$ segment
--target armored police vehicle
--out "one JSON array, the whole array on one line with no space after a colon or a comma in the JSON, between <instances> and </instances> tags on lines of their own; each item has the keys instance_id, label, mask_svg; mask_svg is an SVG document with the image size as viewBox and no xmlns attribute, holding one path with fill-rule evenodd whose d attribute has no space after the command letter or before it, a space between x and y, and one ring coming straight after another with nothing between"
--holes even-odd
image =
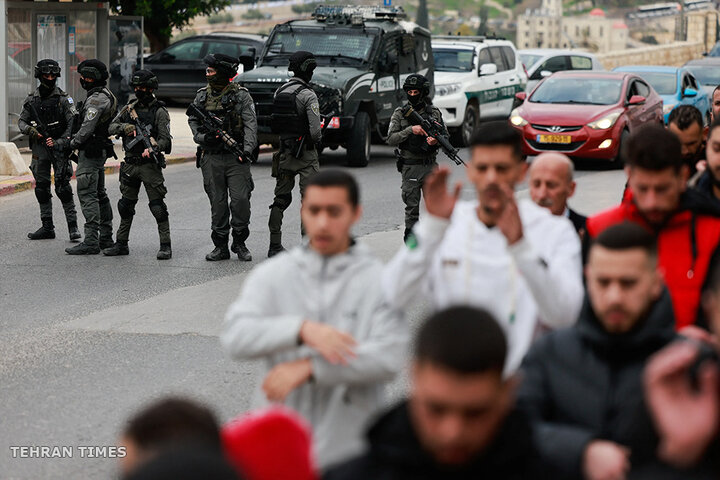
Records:
<instances>
[{"instance_id":1,"label":"armored police vehicle","mask_svg":"<svg viewBox=\"0 0 720 480\"><path fill-rule=\"evenodd\" d=\"M297 50L311 51L316 57L318 63L311 82L319 98L321 115L328 119L323 134L323 147L333 149L341 146L347 149L348 165L366 167L370 157L371 139L380 142L384 141L393 111L407 101L401 84L412 72L424 75L433 83L433 60L430 31L404 20L406 13L399 7L349 6L318 6L310 19L289 21L275 26L264 46L256 69L239 75L233 80L248 88L255 102L260 143L278 143L277 136L271 133L270 118L275 90L288 80L288 58Z\"/></svg>"}]
</instances>

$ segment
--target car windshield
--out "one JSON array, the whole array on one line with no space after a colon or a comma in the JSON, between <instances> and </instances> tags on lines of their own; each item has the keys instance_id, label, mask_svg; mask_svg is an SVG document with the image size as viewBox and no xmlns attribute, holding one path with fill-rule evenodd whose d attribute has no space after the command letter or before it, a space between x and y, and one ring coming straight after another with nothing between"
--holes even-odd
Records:
<instances>
[{"instance_id":1,"label":"car windshield","mask_svg":"<svg viewBox=\"0 0 720 480\"><path fill-rule=\"evenodd\" d=\"M539 61L544 57L541 55L533 54L519 53L520 59L526 69L530 69Z\"/></svg>"},{"instance_id":2,"label":"car windshield","mask_svg":"<svg viewBox=\"0 0 720 480\"><path fill-rule=\"evenodd\" d=\"M369 61L372 51L376 36L368 31L355 30L329 33L320 29L300 29L294 28L289 31L276 32L268 41L268 49L263 62L272 65L286 64L290 55L295 52L301 50L313 52L319 65L358 65Z\"/></svg>"},{"instance_id":3,"label":"car windshield","mask_svg":"<svg viewBox=\"0 0 720 480\"><path fill-rule=\"evenodd\" d=\"M599 78L556 78L550 77L539 85L530 98L530 102L558 104L577 104L610 105L619 101L623 83L621 79Z\"/></svg>"},{"instance_id":4,"label":"car windshield","mask_svg":"<svg viewBox=\"0 0 720 480\"><path fill-rule=\"evenodd\" d=\"M702 85L707 85L715 87L715 86L720 85L720 65L714 66L693 65L687 67L690 71Z\"/></svg>"},{"instance_id":5,"label":"car windshield","mask_svg":"<svg viewBox=\"0 0 720 480\"><path fill-rule=\"evenodd\" d=\"M672 95L676 93L677 89L677 75L673 73L643 72L633 72L647 81L656 91L659 95Z\"/></svg>"},{"instance_id":6,"label":"car windshield","mask_svg":"<svg viewBox=\"0 0 720 480\"><path fill-rule=\"evenodd\" d=\"M440 49L433 48L433 54L435 66L435 71L448 72L468 72L473 71L473 64L474 50Z\"/></svg>"}]
</instances>

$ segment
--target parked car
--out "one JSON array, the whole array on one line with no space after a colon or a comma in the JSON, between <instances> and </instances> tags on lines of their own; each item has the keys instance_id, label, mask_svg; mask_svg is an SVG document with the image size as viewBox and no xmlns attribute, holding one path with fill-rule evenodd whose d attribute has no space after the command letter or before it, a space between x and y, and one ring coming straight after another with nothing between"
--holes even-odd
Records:
<instances>
[{"instance_id":1,"label":"parked car","mask_svg":"<svg viewBox=\"0 0 720 480\"><path fill-rule=\"evenodd\" d=\"M266 36L250 34L218 32L205 35L192 36L175 43L144 60L144 67L156 74L160 87L157 93L159 97L180 101L188 101L194 99L198 89L206 85L204 57L212 53L221 53L236 57L245 54L251 54L257 59L264 45Z\"/></svg>"},{"instance_id":2,"label":"parked car","mask_svg":"<svg viewBox=\"0 0 720 480\"><path fill-rule=\"evenodd\" d=\"M720 42L717 42L709 52L707 52L703 53L704 56L711 57L720 57Z\"/></svg>"},{"instance_id":3,"label":"parked car","mask_svg":"<svg viewBox=\"0 0 720 480\"><path fill-rule=\"evenodd\" d=\"M701 88L692 73L686 67L646 66L624 66L615 68L613 71L633 73L645 79L663 99L663 107L664 121L666 125L670 113L675 106L682 104L695 106L701 113L709 125L711 116L711 103L707 94Z\"/></svg>"},{"instance_id":4,"label":"parked car","mask_svg":"<svg viewBox=\"0 0 720 480\"><path fill-rule=\"evenodd\" d=\"M433 37L432 46L435 68L435 96L433 102L441 111L446 125L453 138L453 143L468 146L481 120L507 118L512 110L516 93L525 89L527 77L514 45L511 41L481 37L450 37Z\"/></svg>"},{"instance_id":5,"label":"parked car","mask_svg":"<svg viewBox=\"0 0 720 480\"><path fill-rule=\"evenodd\" d=\"M603 66L593 54L574 50L550 49L524 49L519 51L520 58L527 72L528 80L526 90L529 94L539 82L544 78L549 76L558 71L575 70L604 70Z\"/></svg>"},{"instance_id":6,"label":"parked car","mask_svg":"<svg viewBox=\"0 0 720 480\"><path fill-rule=\"evenodd\" d=\"M537 155L544 152L561 152L575 158L602 159L619 163L621 145L632 131L644 123L663 123L662 99L645 80L634 74L617 72L583 72L567 71L556 73L542 81L529 96L526 92L517 93L517 97L523 101L522 105L513 111L509 122L523 133L523 152L527 155Z\"/></svg>"},{"instance_id":7,"label":"parked car","mask_svg":"<svg viewBox=\"0 0 720 480\"><path fill-rule=\"evenodd\" d=\"M686 68L693 74L697 81L706 93L712 104L712 95L716 87L720 85L720 58L716 57L708 57L689 61L683 66Z\"/></svg>"}]
</instances>

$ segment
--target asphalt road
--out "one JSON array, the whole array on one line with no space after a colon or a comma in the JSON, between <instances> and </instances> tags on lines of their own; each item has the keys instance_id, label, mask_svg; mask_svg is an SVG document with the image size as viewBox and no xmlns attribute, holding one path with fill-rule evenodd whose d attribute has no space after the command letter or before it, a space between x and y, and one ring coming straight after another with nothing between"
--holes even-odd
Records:
<instances>
[{"instance_id":1,"label":"asphalt road","mask_svg":"<svg viewBox=\"0 0 720 480\"><path fill-rule=\"evenodd\" d=\"M266 258L268 243L267 222L274 184L267 154L254 169L253 215L248 246L255 259L250 264L233 260L215 263L205 262L204 255L212 249L209 226L209 203L203 190L200 172L191 164L169 166L165 172L173 243L173 259L162 263L154 258L159 245L155 223L142 193L130 239L129 257L75 257L63 253L69 243L59 202L55 201L56 240L29 241L25 235L39 226L38 208L32 191L0 198L0 412L0 478L113 478L117 460L105 458L80 458L78 446L113 446L126 418L144 402L168 393L180 393L209 403L224 421L248 409L258 378L254 362L233 362L223 356L216 337L226 308L234 299L249 269ZM373 157L369 168L351 170L360 181L365 215L354 231L357 237L366 242L385 260L401 245L403 213L395 161L390 148L373 146ZM574 204L588 214L618 202L623 184L622 171L578 171L578 191ZM31 445L74 446L74 458L56 459L12 458L10 447ZM285 217L285 247L300 243L297 193ZM343 150L323 155L322 167L343 166ZM117 175L107 179L107 187L114 209L119 196ZM403 378L392 386L395 396L403 392ZM410 314L414 326L422 314L422 306ZM454 176L461 180L464 172L456 167Z\"/></svg>"}]
</instances>

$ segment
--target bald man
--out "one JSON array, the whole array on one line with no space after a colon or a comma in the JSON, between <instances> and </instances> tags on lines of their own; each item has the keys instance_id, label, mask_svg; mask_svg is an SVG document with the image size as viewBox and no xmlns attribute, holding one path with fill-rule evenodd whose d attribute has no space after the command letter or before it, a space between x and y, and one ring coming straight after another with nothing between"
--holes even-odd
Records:
<instances>
[{"instance_id":1,"label":"bald man","mask_svg":"<svg viewBox=\"0 0 720 480\"><path fill-rule=\"evenodd\" d=\"M529 187L531 198L536 204L549 210L554 215L567 217L572 222L581 239L585 236L587 217L580 214L569 208L567 201L575 192L576 184L573 179L574 171L573 163L566 155L558 153L543 153L535 158L532 162L529 169Z\"/></svg>"}]
</instances>

